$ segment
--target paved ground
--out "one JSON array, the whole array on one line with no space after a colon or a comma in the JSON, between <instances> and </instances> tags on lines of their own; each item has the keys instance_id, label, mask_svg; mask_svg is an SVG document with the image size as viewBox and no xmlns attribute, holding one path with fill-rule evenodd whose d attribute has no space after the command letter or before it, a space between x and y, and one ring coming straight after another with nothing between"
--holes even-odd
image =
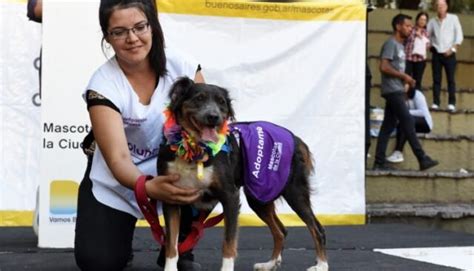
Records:
<instances>
[{"instance_id":1,"label":"paved ground","mask_svg":"<svg viewBox=\"0 0 474 271\"><path fill-rule=\"evenodd\" d=\"M330 270L359 270L369 271L373 270L396 271L403 270L411 271L422 270L437 271L458 270L458 269L406 259L388 255L372 251L376 248L392 248L474 246L474 235L454 232L436 230L400 224L372 224L360 226L334 226L326 227L328 242L327 246L329 258ZM40 249L36 247L36 238L31 228L13 227L0 228L0 271L15 270L76 270L72 249ZM239 255L236 265L236 271L251 271L254 262L266 261L271 252L272 244L271 237L267 228L257 227L242 227L240 231L239 248ZM282 270L299 271L304 270L314 263L314 252L311 245L312 241L305 227L291 227L289 232L283 257ZM196 258L202 265L204 270L219 270L221 261L220 250L223 233L221 228L214 228L207 231L195 251ZM134 252L135 256L132 267L127 270L156 270L157 246L152 238L148 228L139 228L136 233L134 244Z\"/></svg>"}]
</instances>

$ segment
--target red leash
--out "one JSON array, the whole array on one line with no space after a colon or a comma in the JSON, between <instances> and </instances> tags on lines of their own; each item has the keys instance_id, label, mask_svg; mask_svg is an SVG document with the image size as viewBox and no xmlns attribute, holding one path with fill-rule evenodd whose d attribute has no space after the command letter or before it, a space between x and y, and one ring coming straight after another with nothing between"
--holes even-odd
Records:
<instances>
[{"instance_id":1,"label":"red leash","mask_svg":"<svg viewBox=\"0 0 474 271\"><path fill-rule=\"evenodd\" d=\"M157 201L153 199L148 199L146 192L145 185L146 181L151 179L154 177L150 176L140 175L136 182L134 191L135 195L138 205L144 216L150 225L150 226L154 239L163 246L165 245L164 233L163 229L160 224L157 214L156 205Z\"/></svg>"},{"instance_id":2,"label":"red leash","mask_svg":"<svg viewBox=\"0 0 474 271\"><path fill-rule=\"evenodd\" d=\"M149 199L146 193L145 185L146 181L151 179L154 177L147 175L149 176L141 175L136 181L134 193L139 207L150 226L154 239L163 246L165 246L165 235L158 218L156 207L157 201L153 199ZM198 241L203 235L204 229L214 226L220 222L224 217L223 212L217 216L207 219L209 214L205 212L201 212L198 220L193 222L191 231L183 242L178 244L178 252L181 254L191 249L196 245Z\"/></svg>"}]
</instances>

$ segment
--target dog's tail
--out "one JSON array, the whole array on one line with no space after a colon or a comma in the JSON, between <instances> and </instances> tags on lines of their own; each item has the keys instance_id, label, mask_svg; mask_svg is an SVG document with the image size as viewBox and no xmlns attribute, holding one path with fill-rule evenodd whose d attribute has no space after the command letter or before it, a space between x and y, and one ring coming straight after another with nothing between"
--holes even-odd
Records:
<instances>
[{"instance_id":1,"label":"dog's tail","mask_svg":"<svg viewBox=\"0 0 474 271\"><path fill-rule=\"evenodd\" d=\"M296 143L297 148L298 148L302 155L303 162L305 166L305 174L306 176L310 176L314 171L314 161L313 156L306 143L298 137L295 136Z\"/></svg>"}]
</instances>

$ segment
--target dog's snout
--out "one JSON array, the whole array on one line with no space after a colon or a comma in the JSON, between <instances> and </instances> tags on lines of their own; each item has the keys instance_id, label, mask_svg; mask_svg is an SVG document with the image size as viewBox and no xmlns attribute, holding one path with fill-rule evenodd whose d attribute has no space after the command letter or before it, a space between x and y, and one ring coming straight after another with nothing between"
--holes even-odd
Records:
<instances>
[{"instance_id":1,"label":"dog's snout","mask_svg":"<svg viewBox=\"0 0 474 271\"><path fill-rule=\"evenodd\" d=\"M208 114L206 117L207 121L209 125L217 125L219 120L219 116L216 114Z\"/></svg>"}]
</instances>

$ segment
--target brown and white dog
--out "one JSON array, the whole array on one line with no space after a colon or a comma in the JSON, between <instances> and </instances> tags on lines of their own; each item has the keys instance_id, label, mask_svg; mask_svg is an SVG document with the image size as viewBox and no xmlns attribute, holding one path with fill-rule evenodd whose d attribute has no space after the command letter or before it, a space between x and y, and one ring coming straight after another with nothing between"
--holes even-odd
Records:
<instances>
[{"instance_id":1,"label":"brown and white dog","mask_svg":"<svg viewBox=\"0 0 474 271\"><path fill-rule=\"evenodd\" d=\"M186 161L169 153L164 148L160 148L160 154L158 160L158 172L163 175L177 172L181 177L177 184L184 187L199 188L203 190L203 195L199 201L194 204L196 208L210 210L220 201L223 207L225 230L223 249L222 271L234 270L234 262L237 255L238 216L240 207L239 190L243 183L243 174L246 163L243 159L242 152L232 132L227 137L230 151L222 151L212 157L205 157L210 165L203 168L200 178L197 173L199 169L196 163ZM190 78L181 78L173 86L170 92L170 110L178 125L196 142L204 141L215 139L227 121L234 119L234 113L228 91L215 85L195 83ZM306 145L300 138L293 136L294 144L294 153L291 159L291 166L287 183L279 195L284 198L289 205L307 226L314 242L316 257L316 265L310 267L306 270L319 271L328 270L327 258L325 248L325 236L324 229L314 215L311 207L310 196L309 177L313 170L311 153ZM273 201L263 203L246 193L246 197L250 207L269 227L274 241L274 248L269 261L255 264L253 270L276 270L282 262L281 254L284 246L284 240L287 232L275 211L275 205ZM165 271L177 271L178 252L177 247L180 219L180 206L163 203L163 209L166 227L166 258Z\"/></svg>"}]
</instances>

